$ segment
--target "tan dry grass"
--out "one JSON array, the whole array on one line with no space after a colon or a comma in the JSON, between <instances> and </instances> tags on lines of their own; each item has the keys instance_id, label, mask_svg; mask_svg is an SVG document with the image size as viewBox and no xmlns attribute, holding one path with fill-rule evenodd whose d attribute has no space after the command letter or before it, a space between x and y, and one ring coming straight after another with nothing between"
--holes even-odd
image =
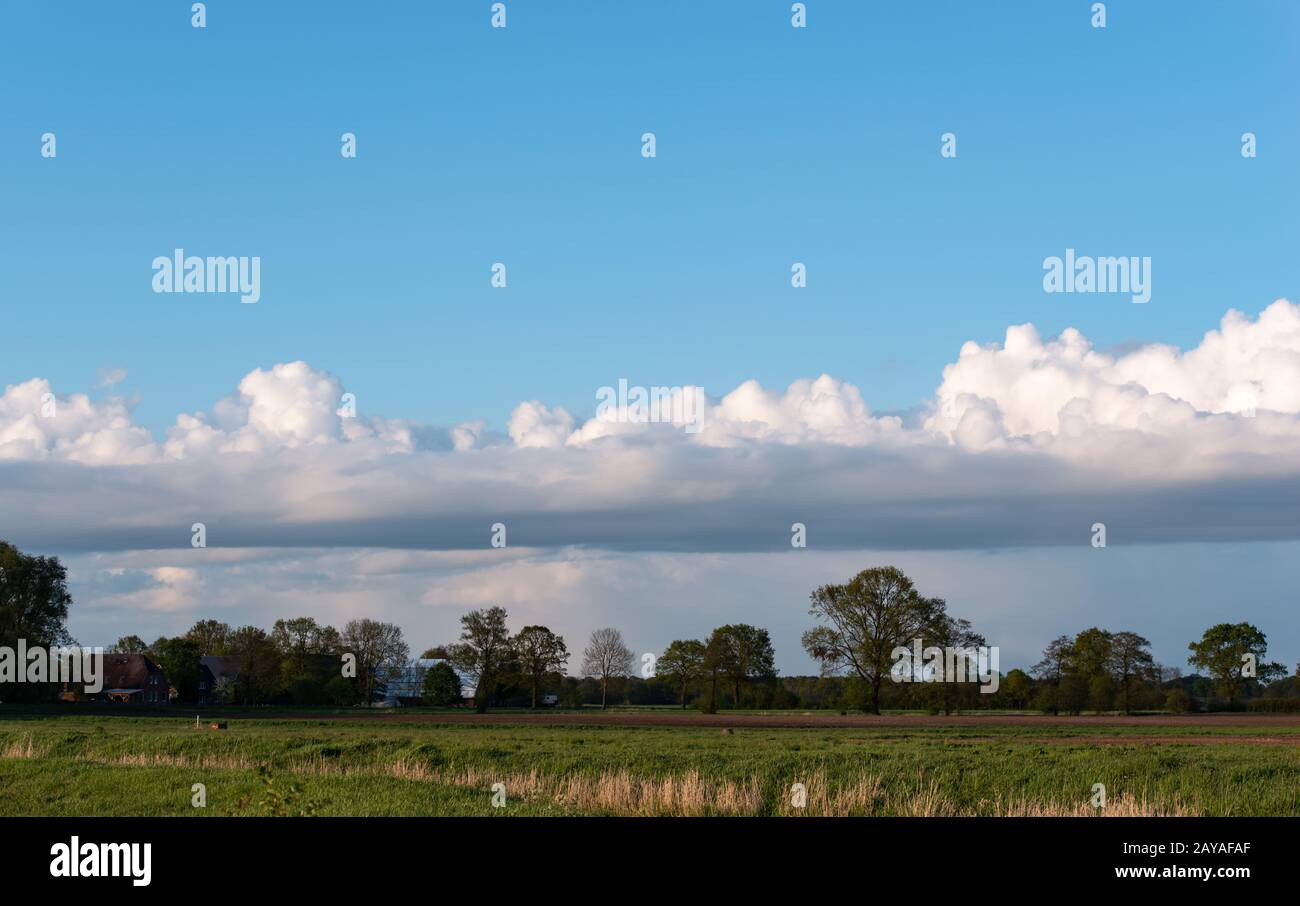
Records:
<instances>
[{"instance_id":1,"label":"tan dry grass","mask_svg":"<svg viewBox=\"0 0 1300 906\"><path fill-rule=\"evenodd\" d=\"M85 758L80 760L101 764L132 767L176 767L181 768L254 770L263 762L242 756L222 755L207 755L196 757L163 753L130 753L107 758Z\"/></svg>"},{"instance_id":2,"label":"tan dry grass","mask_svg":"<svg viewBox=\"0 0 1300 906\"><path fill-rule=\"evenodd\" d=\"M751 778L745 783L708 780L693 770L683 775L658 778L638 778L623 772L606 772L597 777L574 775L562 778L553 801L582 810L631 816L651 816L753 815L762 810L763 798L758 778Z\"/></svg>"},{"instance_id":3,"label":"tan dry grass","mask_svg":"<svg viewBox=\"0 0 1300 906\"><path fill-rule=\"evenodd\" d=\"M1088 801L1064 806L1054 803L1046 803L1025 799L1009 800L1004 804L1000 799L995 802L994 813L999 816L1014 817L1181 817L1197 816L1199 812L1176 801L1166 804L1148 800L1144 792L1140 797L1122 794L1109 798L1105 809L1096 809Z\"/></svg>"},{"instance_id":4,"label":"tan dry grass","mask_svg":"<svg viewBox=\"0 0 1300 906\"><path fill-rule=\"evenodd\" d=\"M1187 816L1197 813L1178 802L1167 804L1150 801L1144 793L1140 798L1122 793L1110 798L1105 809L1094 808L1087 800L1069 804L1018 797L998 798L982 802L978 809L960 808L944 796L937 781L918 782L918 790L889 791L879 776L863 774L851 782L830 788L823 774L815 774L806 783L806 805L800 809L793 805L793 794L785 797L776 812L781 815L832 817L886 815L913 817L955 817L981 815L1000 817L1114 817Z\"/></svg>"},{"instance_id":5,"label":"tan dry grass","mask_svg":"<svg viewBox=\"0 0 1300 906\"><path fill-rule=\"evenodd\" d=\"M282 769L298 775L333 776L386 776L421 783L437 783L487 790L502 782L510 798L549 801L581 812L631 816L660 816L755 815L764 812L764 796L757 776L742 782L709 779L695 769L684 774L655 777L638 776L626 771L606 771L598 775L576 774L548 775L536 770L506 774L474 766L442 770L417 761L400 760L374 766L348 766L317 758L285 765ZM865 773L848 782L831 786L821 772L805 780L806 804L796 808L791 791L783 790L774 813L784 816L832 817L892 815L914 817L951 817L977 815L1016 817L1111 817L1188 816L1198 812L1178 802L1162 803L1125 794L1111 797L1105 809L1096 809L1088 802L1066 803L1000 796L976 809L962 808L944 796L937 781L918 778L918 789L890 790L880 776ZM126 766L159 766L217 769L253 770L261 763L240 755L214 755L198 757L154 753L122 755L96 762ZM30 736L0 752L1 757L35 757Z\"/></svg>"},{"instance_id":6,"label":"tan dry grass","mask_svg":"<svg viewBox=\"0 0 1300 906\"><path fill-rule=\"evenodd\" d=\"M26 736L15 739L0 751L0 758L11 759L28 759L43 756L44 752L38 751L34 745L32 734L27 734Z\"/></svg>"},{"instance_id":7,"label":"tan dry grass","mask_svg":"<svg viewBox=\"0 0 1300 906\"><path fill-rule=\"evenodd\" d=\"M536 770L506 774L475 767L441 771L417 762L399 761L383 766L380 772L386 775L419 782L436 782L471 788L490 789L497 783L504 783L508 796L549 801L585 812L596 812L630 816L647 815L684 816L757 814L761 809L763 801L758 778L751 778L746 784L729 781L710 781L695 770L679 776L639 777L625 771L605 772L595 776L581 774L545 775ZM309 773L340 775L375 772L370 769L349 768L318 761L301 766Z\"/></svg>"}]
</instances>

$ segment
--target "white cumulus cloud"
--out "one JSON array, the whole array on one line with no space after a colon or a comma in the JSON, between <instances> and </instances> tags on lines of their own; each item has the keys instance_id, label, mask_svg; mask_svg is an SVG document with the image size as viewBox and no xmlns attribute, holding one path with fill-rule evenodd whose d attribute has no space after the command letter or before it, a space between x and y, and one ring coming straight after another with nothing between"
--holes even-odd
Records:
<instances>
[{"instance_id":1,"label":"white cumulus cloud","mask_svg":"<svg viewBox=\"0 0 1300 906\"><path fill-rule=\"evenodd\" d=\"M1106 514L1118 521L1117 538L1300 537L1300 520L1286 504L1300 474L1300 307L1280 299L1254 318L1233 311L1189 351L1156 344L1116 353L1100 352L1076 329L1043 339L1031 324L1009 327L1001 344L964 344L919 417L874 414L856 385L828 375L795 381L782 390L747 381L718 397L704 398L698 424L580 419L561 407L526 399L510 413L505 434L490 430L485 419L440 429L344 408L341 380L302 361L253 370L208 411L180 414L161 442L136 422L123 399L59 395L40 377L4 388L0 403L0 534L81 549L164 547L187 540L191 521L204 521L214 544L249 546L363 546L441 550L477 548L494 522L508 522L513 544L547 547L585 545L652 550L770 550L797 520L822 544L933 547L1059 543Z\"/></svg>"}]
</instances>

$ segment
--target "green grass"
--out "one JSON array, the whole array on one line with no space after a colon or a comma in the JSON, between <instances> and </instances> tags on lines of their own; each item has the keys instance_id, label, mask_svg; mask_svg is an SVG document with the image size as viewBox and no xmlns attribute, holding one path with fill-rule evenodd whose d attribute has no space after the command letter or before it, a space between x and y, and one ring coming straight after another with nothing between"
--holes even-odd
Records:
<instances>
[{"instance_id":1,"label":"green grass","mask_svg":"<svg viewBox=\"0 0 1300 906\"><path fill-rule=\"evenodd\" d=\"M268 789L290 797L285 810L330 815L518 815L619 813L621 807L560 797L553 786L570 777L594 782L604 774L659 780L697 773L706 787L753 784L758 799L740 813L773 814L784 810L792 783L821 783L833 790L871 776L889 796L849 812L898 813L915 797L936 793L949 812L995 814L1001 802L1022 801L1067 811L1088 802L1094 783L1105 783L1109 797L1141 798L1161 808L1213 815L1300 815L1300 746L1233 744L1233 737L1264 732L1250 727L1162 726L1139 727L1015 726L852 729L737 729L730 735L705 727L656 728L401 724L380 720L230 719L227 731L196 730L183 716L30 716L0 717L0 815L123 816L258 814L269 810ZM1214 744L1047 742L1060 737L1189 734L1222 736ZM491 783L507 782L507 807L491 807ZM207 786L207 808L190 805L194 783ZM271 787L256 772L260 765L270 769ZM1268 727L1270 736L1296 730Z\"/></svg>"}]
</instances>

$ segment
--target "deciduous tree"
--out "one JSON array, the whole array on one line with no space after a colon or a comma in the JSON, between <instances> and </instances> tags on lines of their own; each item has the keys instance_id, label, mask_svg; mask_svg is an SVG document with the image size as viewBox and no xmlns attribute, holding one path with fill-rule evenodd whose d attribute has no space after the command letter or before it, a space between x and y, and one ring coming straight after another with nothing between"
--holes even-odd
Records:
<instances>
[{"instance_id":1,"label":"deciduous tree","mask_svg":"<svg viewBox=\"0 0 1300 906\"><path fill-rule=\"evenodd\" d=\"M1066 634L1052 640L1044 650L1042 659L1031 668L1031 673L1042 682L1035 703L1041 710L1055 714L1061 709L1061 682L1070 669L1073 655L1073 640Z\"/></svg>"},{"instance_id":2,"label":"deciduous tree","mask_svg":"<svg viewBox=\"0 0 1300 906\"><path fill-rule=\"evenodd\" d=\"M821 586L812 593L810 614L827 623L803 633L802 642L809 655L820 662L824 676L849 670L864 680L870 687L869 711L879 714L881 684L892 668L892 650L928 633L944 613L944 601L924 598L916 590L911 579L894 566L863 570L846 584Z\"/></svg>"},{"instance_id":3,"label":"deciduous tree","mask_svg":"<svg viewBox=\"0 0 1300 906\"><path fill-rule=\"evenodd\" d=\"M425 673L422 692L422 704L443 707L460 703L462 699L460 678L447 661L440 661L429 668Z\"/></svg>"},{"instance_id":4,"label":"deciduous tree","mask_svg":"<svg viewBox=\"0 0 1300 906\"><path fill-rule=\"evenodd\" d=\"M148 652L163 671L178 700L182 702L191 702L197 699L200 674L200 657L198 643L184 636L169 639L164 637L155 641Z\"/></svg>"},{"instance_id":5,"label":"deciduous tree","mask_svg":"<svg viewBox=\"0 0 1300 906\"><path fill-rule=\"evenodd\" d=\"M625 645L620 632L612 628L604 628L593 631L588 645L584 650L583 674L599 679L601 686L601 708L607 708L608 687L610 679L629 675L633 667L634 653Z\"/></svg>"},{"instance_id":6,"label":"deciduous tree","mask_svg":"<svg viewBox=\"0 0 1300 906\"><path fill-rule=\"evenodd\" d=\"M1118 703L1126 713L1131 712L1134 693L1141 682L1158 682L1158 673L1148 640L1134 632L1122 631L1112 635L1109 663L1109 669L1115 681Z\"/></svg>"},{"instance_id":7,"label":"deciduous tree","mask_svg":"<svg viewBox=\"0 0 1300 906\"><path fill-rule=\"evenodd\" d=\"M513 650L523 675L530 684L532 708L537 708L541 685L546 675L564 670L569 656L564 639L544 626L526 626L513 638Z\"/></svg>"},{"instance_id":8,"label":"deciduous tree","mask_svg":"<svg viewBox=\"0 0 1300 906\"><path fill-rule=\"evenodd\" d=\"M1243 668L1251 655L1254 659L1256 679L1265 682L1269 679L1284 674L1286 669L1279 664L1267 664L1263 661L1267 651L1267 640L1264 633L1248 622L1235 624L1218 624L1206 630L1201 640L1189 644L1189 663L1210 675L1230 704L1234 702L1238 693L1249 678L1244 675Z\"/></svg>"},{"instance_id":9,"label":"deciduous tree","mask_svg":"<svg viewBox=\"0 0 1300 906\"><path fill-rule=\"evenodd\" d=\"M41 646L46 648L75 643L65 627L72 598L67 588L65 568L57 557L49 557L26 555L10 544L0 541L0 644L14 648L20 638L30 647ZM4 684L0 697L7 701L51 697L57 693L57 684Z\"/></svg>"},{"instance_id":10,"label":"deciduous tree","mask_svg":"<svg viewBox=\"0 0 1300 906\"><path fill-rule=\"evenodd\" d=\"M244 704L262 703L270 701L279 691L279 653L267 633L259 627L249 625L236 629L231 633L227 646L228 654L237 658L238 670L235 686L235 695Z\"/></svg>"},{"instance_id":11,"label":"deciduous tree","mask_svg":"<svg viewBox=\"0 0 1300 906\"><path fill-rule=\"evenodd\" d=\"M1001 682L1001 691L1013 708L1020 709L1025 708L1031 697L1032 688L1030 677L1022 670L1016 668L1009 671Z\"/></svg>"},{"instance_id":12,"label":"deciduous tree","mask_svg":"<svg viewBox=\"0 0 1300 906\"><path fill-rule=\"evenodd\" d=\"M667 679L678 689L681 707L686 708L686 696L690 686L705 674L706 648L704 643L698 640L673 640L656 662L656 674Z\"/></svg>"},{"instance_id":13,"label":"deciduous tree","mask_svg":"<svg viewBox=\"0 0 1300 906\"><path fill-rule=\"evenodd\" d=\"M732 685L733 697L733 707L740 708L742 687L752 680L775 677L774 654L768 631L748 624L730 624L714 630L720 646L721 669Z\"/></svg>"},{"instance_id":14,"label":"deciduous tree","mask_svg":"<svg viewBox=\"0 0 1300 906\"><path fill-rule=\"evenodd\" d=\"M186 637L196 642L199 646L201 656L219 656L228 654L229 641L232 634L232 629L228 624L212 619L205 619L197 622L186 632Z\"/></svg>"},{"instance_id":15,"label":"deciduous tree","mask_svg":"<svg viewBox=\"0 0 1300 906\"><path fill-rule=\"evenodd\" d=\"M512 656L509 633L506 624L506 611L498 605L484 610L473 611L461 617L462 630L460 641L448 647L448 659L455 670L475 684L475 706L479 713L485 712L500 674Z\"/></svg>"},{"instance_id":16,"label":"deciduous tree","mask_svg":"<svg viewBox=\"0 0 1300 906\"><path fill-rule=\"evenodd\" d=\"M394 624L367 619L350 620L345 626L340 641L342 651L351 653L356 657L357 677L363 696L362 701L368 705L373 699L379 674L396 672L405 667L409 657L409 649L403 638L401 629Z\"/></svg>"}]
</instances>

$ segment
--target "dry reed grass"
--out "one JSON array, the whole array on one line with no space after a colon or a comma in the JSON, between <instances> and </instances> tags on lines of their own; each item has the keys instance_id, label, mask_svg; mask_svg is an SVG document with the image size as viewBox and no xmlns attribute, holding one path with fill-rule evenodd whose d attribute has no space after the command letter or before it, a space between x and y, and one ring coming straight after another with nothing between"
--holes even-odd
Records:
<instances>
[{"instance_id":1,"label":"dry reed grass","mask_svg":"<svg viewBox=\"0 0 1300 906\"><path fill-rule=\"evenodd\" d=\"M15 739L2 749L0 749L0 758L11 759L28 759L38 757L44 754L36 749L31 734Z\"/></svg>"},{"instance_id":2,"label":"dry reed grass","mask_svg":"<svg viewBox=\"0 0 1300 906\"><path fill-rule=\"evenodd\" d=\"M332 776L384 776L420 783L438 783L488 791L495 783L504 783L508 797L549 802L580 812L629 816L742 816L766 813L762 784L757 776L744 781L708 778L695 769L682 774L653 777L637 775L625 770L591 773L547 774L535 770L505 774L478 766L442 769L417 761L401 760L370 766L345 766L321 757L287 764L280 768L297 775ZM1096 809L1087 801L1064 803L1020 797L986 799L976 808L962 807L945 796L936 779L891 789L880 776L865 773L833 786L821 772L804 781L806 797L803 807L795 807L791 790L782 790L772 812L782 816L865 816L952 817L976 815L1015 817L1087 817L1190 816L1197 812L1178 802L1166 803L1126 794L1111 797L1105 809ZM151 766L251 770L261 763L240 755L185 756L155 753L121 755L99 762L127 766ZM0 753L5 757L34 757L30 736Z\"/></svg>"}]
</instances>

